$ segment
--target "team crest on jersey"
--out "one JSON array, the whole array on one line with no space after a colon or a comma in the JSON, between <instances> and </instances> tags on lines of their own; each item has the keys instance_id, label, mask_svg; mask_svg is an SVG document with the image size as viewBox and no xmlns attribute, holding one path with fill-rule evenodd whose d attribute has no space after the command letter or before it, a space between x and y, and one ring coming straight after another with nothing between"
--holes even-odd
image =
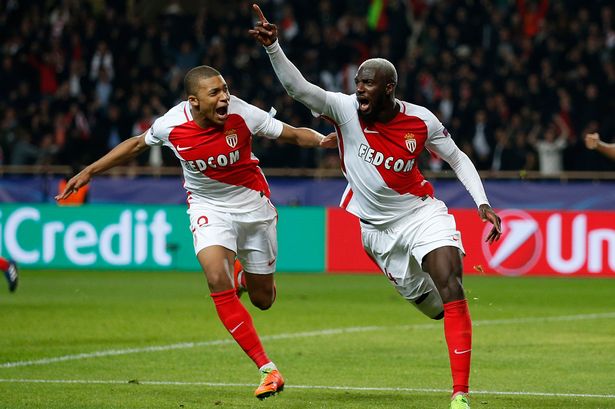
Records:
<instances>
[{"instance_id":1,"label":"team crest on jersey","mask_svg":"<svg viewBox=\"0 0 615 409\"><path fill-rule=\"evenodd\" d=\"M408 149L413 154L416 148L416 140L413 133L408 133L405 135L405 139L406 145Z\"/></svg>"},{"instance_id":2,"label":"team crest on jersey","mask_svg":"<svg viewBox=\"0 0 615 409\"><path fill-rule=\"evenodd\" d=\"M232 148L235 148L238 142L238 137L235 129L232 129L225 132L226 136L226 141L228 145Z\"/></svg>"}]
</instances>

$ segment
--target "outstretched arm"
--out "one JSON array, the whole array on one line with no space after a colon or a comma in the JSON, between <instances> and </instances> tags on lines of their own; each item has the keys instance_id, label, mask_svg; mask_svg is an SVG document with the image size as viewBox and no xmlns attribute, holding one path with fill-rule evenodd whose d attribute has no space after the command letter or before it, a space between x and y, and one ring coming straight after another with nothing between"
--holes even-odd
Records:
<instances>
[{"instance_id":1,"label":"outstretched arm","mask_svg":"<svg viewBox=\"0 0 615 409\"><path fill-rule=\"evenodd\" d=\"M608 144L600 140L600 137L598 133L590 133L585 136L585 143L587 148L591 150L595 150L599 152L611 160L615 160L615 144Z\"/></svg>"},{"instance_id":2,"label":"outstretched arm","mask_svg":"<svg viewBox=\"0 0 615 409\"><path fill-rule=\"evenodd\" d=\"M336 138L326 137L318 132L309 128L296 128L290 125L284 123L282 132L278 140L295 144L304 147L318 147L333 148L337 147L337 142Z\"/></svg>"},{"instance_id":3,"label":"outstretched arm","mask_svg":"<svg viewBox=\"0 0 615 409\"><path fill-rule=\"evenodd\" d=\"M289 95L305 105L311 110L320 114L324 110L326 102L326 91L306 80L300 72L285 55L279 44L277 37L277 26L268 22L258 5L253 4L253 8L259 20L253 28L249 32L256 40L264 46L274 69L275 73Z\"/></svg>"},{"instance_id":4,"label":"outstretched arm","mask_svg":"<svg viewBox=\"0 0 615 409\"><path fill-rule=\"evenodd\" d=\"M126 162L135 157L149 147L145 142L145 138L146 132L138 136L135 136L122 142L105 155L93 163L88 166L68 181L63 192L59 193L55 198L57 200L65 199L75 192L84 185L88 184L93 176Z\"/></svg>"}]
</instances>

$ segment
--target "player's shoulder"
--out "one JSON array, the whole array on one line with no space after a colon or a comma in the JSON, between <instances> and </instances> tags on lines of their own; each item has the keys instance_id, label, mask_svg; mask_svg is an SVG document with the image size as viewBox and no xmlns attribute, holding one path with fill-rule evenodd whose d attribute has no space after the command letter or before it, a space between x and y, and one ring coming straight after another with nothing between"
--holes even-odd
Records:
<instances>
[{"instance_id":1,"label":"player's shoulder","mask_svg":"<svg viewBox=\"0 0 615 409\"><path fill-rule=\"evenodd\" d=\"M241 116L244 120L249 121L255 119L262 119L263 115L268 115L264 110L233 95L231 95L229 105L229 114L235 114Z\"/></svg>"},{"instance_id":2,"label":"player's shoulder","mask_svg":"<svg viewBox=\"0 0 615 409\"><path fill-rule=\"evenodd\" d=\"M192 117L188 101L182 101L170 109L162 116L156 119L151 127L149 132L158 139L163 139L169 135L173 129L185 123L192 121Z\"/></svg>"},{"instance_id":3,"label":"player's shoulder","mask_svg":"<svg viewBox=\"0 0 615 409\"><path fill-rule=\"evenodd\" d=\"M170 127L174 127L190 121L192 120L192 117L188 101L182 101L170 109L161 117L156 120L159 126Z\"/></svg>"},{"instance_id":4,"label":"player's shoulder","mask_svg":"<svg viewBox=\"0 0 615 409\"><path fill-rule=\"evenodd\" d=\"M435 118L435 116L429 109L425 107L420 105L414 104L404 101L398 100L401 106L400 110L404 114L410 116L416 116L422 118L432 117Z\"/></svg>"},{"instance_id":5,"label":"player's shoulder","mask_svg":"<svg viewBox=\"0 0 615 409\"><path fill-rule=\"evenodd\" d=\"M232 113L242 114L243 113L248 113L256 109L261 109L254 105L249 103L238 97L231 94L229 104L229 112Z\"/></svg>"},{"instance_id":6,"label":"player's shoulder","mask_svg":"<svg viewBox=\"0 0 615 409\"><path fill-rule=\"evenodd\" d=\"M432 125L436 125L440 124L440 122L435 115L429 109L425 107L420 105L414 104L404 101L398 101L400 104L400 110L402 114L409 116L416 117L424 121L428 126Z\"/></svg>"},{"instance_id":7,"label":"player's shoulder","mask_svg":"<svg viewBox=\"0 0 615 409\"><path fill-rule=\"evenodd\" d=\"M355 94L346 94L341 92L337 92L327 91L327 100L330 104L333 100L334 101L348 107L352 107L354 109L358 108L358 101Z\"/></svg>"},{"instance_id":8,"label":"player's shoulder","mask_svg":"<svg viewBox=\"0 0 615 409\"><path fill-rule=\"evenodd\" d=\"M351 119L356 118L358 106L358 102L355 94L347 94L338 92L326 91L326 108L324 113L315 113L315 116L322 114L341 125Z\"/></svg>"}]
</instances>

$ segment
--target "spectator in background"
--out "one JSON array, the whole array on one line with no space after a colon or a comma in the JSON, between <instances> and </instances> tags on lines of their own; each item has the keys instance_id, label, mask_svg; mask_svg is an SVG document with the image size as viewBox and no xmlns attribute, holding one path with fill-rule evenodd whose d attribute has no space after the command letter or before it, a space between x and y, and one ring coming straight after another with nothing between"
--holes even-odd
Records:
<instances>
[{"instance_id":1,"label":"spectator in background","mask_svg":"<svg viewBox=\"0 0 615 409\"><path fill-rule=\"evenodd\" d=\"M582 161L585 151L582 139L591 121L602 124L601 133L610 135L615 127L608 115L615 110L615 99L611 98L615 81L613 58L615 51L614 4L604 0L585 2L551 2L544 0L458 1L386 1L379 9L376 2L345 0L320 0L314 4L300 0L286 0L281 8L276 0L263 3L263 7L277 12L284 22L288 55L304 68L307 78L331 89L352 93L354 72L360 63L371 56L387 56L399 68L399 97L422 104L442 114L441 119L474 162L483 167L481 154L472 144L478 111L485 111L494 149L497 129L507 130L512 117L520 115L528 130L546 123L558 111L571 130L564 156L564 170L587 170L604 168L604 161ZM223 13L214 8L203 8L199 2L166 2L157 13L153 3L148 16L136 2L101 1L94 8L90 2L32 0L27 2L0 2L0 95L0 119L9 109L15 109L18 124L31 134L34 146L44 142L30 125L32 116L46 99L50 105L48 120L67 113L75 101L92 128L93 137L70 159L85 164L102 143L94 127L101 115L93 102L101 95L102 106L118 105L120 122L131 128L141 113L142 105L151 105L156 97L167 107L181 100L183 71L197 55L198 62L223 67L230 83L241 89L243 99L250 101L263 100L266 106L281 108L283 90L270 82L271 72L256 47L239 28L250 20L248 2L231 0ZM318 166L320 152L302 152L294 146L272 144L267 152L274 156L309 155L304 163ZM295 118L302 123L311 122L310 114L291 106ZM112 81L111 93L104 80L99 82L103 66ZM55 155L53 164L66 164L67 156ZM286 166L284 162L262 160L265 166ZM502 157L504 162L520 164L519 159ZM5 162L10 162L10 150L4 148ZM515 132L509 136L511 147L516 145ZM255 149L268 141L255 141ZM128 101L135 96L138 106Z\"/></svg>"},{"instance_id":2,"label":"spectator in background","mask_svg":"<svg viewBox=\"0 0 615 409\"><path fill-rule=\"evenodd\" d=\"M567 140L569 136L569 131L567 126L563 120L558 116L556 116L553 123L549 124L541 138L536 139L535 135L532 141L538 154L539 168L540 173L547 176L552 176L560 174L563 170L563 152L567 145Z\"/></svg>"},{"instance_id":3,"label":"spectator in background","mask_svg":"<svg viewBox=\"0 0 615 409\"><path fill-rule=\"evenodd\" d=\"M114 59L112 53L109 49L106 41L99 41L97 47L96 51L93 56L91 62L90 74L90 78L93 82L99 79L102 71L105 71L109 79L113 79L115 71L114 70Z\"/></svg>"},{"instance_id":4,"label":"spectator in background","mask_svg":"<svg viewBox=\"0 0 615 409\"><path fill-rule=\"evenodd\" d=\"M473 150L475 154L475 166L480 170L490 169L489 168L493 160L492 158L493 144L493 137L490 129L487 123L487 117L485 111L481 110L476 112L473 130L471 134Z\"/></svg>"},{"instance_id":5,"label":"spectator in background","mask_svg":"<svg viewBox=\"0 0 615 409\"><path fill-rule=\"evenodd\" d=\"M38 162L39 154L39 148L33 144L31 134L22 128L17 128L15 132L15 140L12 146L10 165L33 165Z\"/></svg>"}]
</instances>

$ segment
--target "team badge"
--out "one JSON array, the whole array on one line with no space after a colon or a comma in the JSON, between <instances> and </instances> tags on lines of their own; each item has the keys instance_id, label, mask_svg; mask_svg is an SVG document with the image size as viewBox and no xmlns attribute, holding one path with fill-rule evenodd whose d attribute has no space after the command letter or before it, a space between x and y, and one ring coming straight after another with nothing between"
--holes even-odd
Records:
<instances>
[{"instance_id":1,"label":"team badge","mask_svg":"<svg viewBox=\"0 0 615 409\"><path fill-rule=\"evenodd\" d=\"M232 148L235 148L238 142L238 137L236 133L236 130L232 129L233 130L226 131L226 141L228 145Z\"/></svg>"},{"instance_id":2,"label":"team badge","mask_svg":"<svg viewBox=\"0 0 615 409\"><path fill-rule=\"evenodd\" d=\"M416 140L413 133L407 133L405 136L405 142L408 149L413 154L416 148Z\"/></svg>"}]
</instances>

